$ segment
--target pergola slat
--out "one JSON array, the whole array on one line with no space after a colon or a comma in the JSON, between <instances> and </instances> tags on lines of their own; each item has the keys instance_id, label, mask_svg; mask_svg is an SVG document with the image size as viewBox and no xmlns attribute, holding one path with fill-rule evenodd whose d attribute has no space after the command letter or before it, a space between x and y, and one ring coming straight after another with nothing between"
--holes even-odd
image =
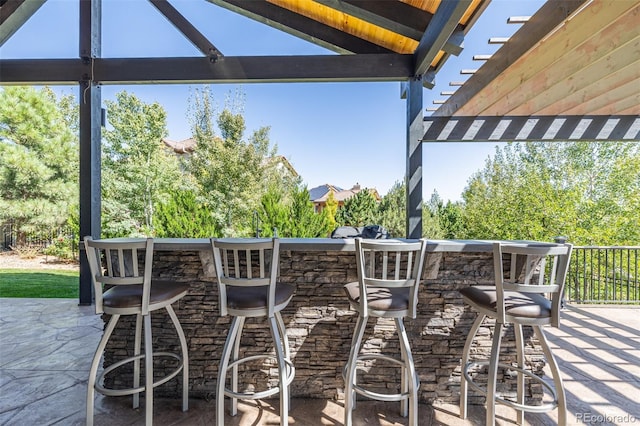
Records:
<instances>
[{"instance_id":1,"label":"pergola slat","mask_svg":"<svg viewBox=\"0 0 640 426\"><path fill-rule=\"evenodd\" d=\"M612 141L639 140L640 134L640 129L630 132L635 126L640 125L640 116L634 115L626 116L511 116L431 117L425 118L425 132L422 142L475 142L498 141L576 141L607 140ZM603 134L603 129L611 129Z\"/></svg>"}]
</instances>

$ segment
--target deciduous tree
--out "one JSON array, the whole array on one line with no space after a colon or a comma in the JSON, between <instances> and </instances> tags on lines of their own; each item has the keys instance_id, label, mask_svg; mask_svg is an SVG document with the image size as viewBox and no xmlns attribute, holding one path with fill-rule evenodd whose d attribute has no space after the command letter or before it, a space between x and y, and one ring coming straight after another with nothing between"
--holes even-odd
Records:
<instances>
[{"instance_id":1,"label":"deciduous tree","mask_svg":"<svg viewBox=\"0 0 640 426\"><path fill-rule=\"evenodd\" d=\"M218 227L224 230L224 235L246 235L251 233L253 212L258 209L262 195L267 191L268 184L275 175L268 173L273 164L269 160L276 155L276 147L271 147L268 128L262 128L254 132L245 140L246 125L242 111L242 98L237 94L235 100L229 101L221 113L216 113L210 89L206 87L195 91L191 99L191 122L193 133L197 142L197 148L187 164L187 168L197 182L199 191L199 201L215 212L214 216L219 220Z\"/></svg>"},{"instance_id":2,"label":"deciduous tree","mask_svg":"<svg viewBox=\"0 0 640 426\"><path fill-rule=\"evenodd\" d=\"M124 91L116 94L116 101L107 101L107 115L111 128L104 130L103 155L102 159L103 235L120 235L128 228L131 235L139 234L152 235L154 227L154 211L157 204L165 200L172 191L180 188L183 179L176 156L166 148L162 140L167 135L166 124L166 112L159 103L146 104L134 95Z\"/></svg>"},{"instance_id":3,"label":"deciduous tree","mask_svg":"<svg viewBox=\"0 0 640 426\"><path fill-rule=\"evenodd\" d=\"M473 176L463 194L464 204L463 214L466 238L505 239L528 239L550 241L559 236L565 236L575 244L594 244L598 245L621 244L637 244L640 227L640 212L637 208L640 177L640 144L636 142L576 142L554 143L531 142L527 143L511 143L502 148L497 148L495 156L487 161L484 168Z\"/></svg>"}]
</instances>

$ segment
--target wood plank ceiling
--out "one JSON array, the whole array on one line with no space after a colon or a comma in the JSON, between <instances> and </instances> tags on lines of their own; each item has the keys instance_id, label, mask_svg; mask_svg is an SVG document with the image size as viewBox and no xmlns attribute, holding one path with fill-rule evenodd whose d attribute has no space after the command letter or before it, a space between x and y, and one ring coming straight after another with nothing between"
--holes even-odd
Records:
<instances>
[{"instance_id":1,"label":"wood plank ceiling","mask_svg":"<svg viewBox=\"0 0 640 426\"><path fill-rule=\"evenodd\" d=\"M478 70L457 93L450 98L435 112L434 116L449 115L471 116L538 115L611 115L640 114L640 2L625 0L595 0L587 2L575 2L577 9L564 18L560 9L548 7L523 25L510 41ZM542 25L541 21L546 21L553 12L563 18L557 26L540 38L532 38L533 29ZM517 48L524 51L522 55L514 59L512 54Z\"/></svg>"},{"instance_id":2,"label":"wood plank ceiling","mask_svg":"<svg viewBox=\"0 0 640 426\"><path fill-rule=\"evenodd\" d=\"M427 130L422 141L551 140L640 140L640 0L566 0L547 2L493 55L454 93L429 117L425 118Z\"/></svg>"}]
</instances>

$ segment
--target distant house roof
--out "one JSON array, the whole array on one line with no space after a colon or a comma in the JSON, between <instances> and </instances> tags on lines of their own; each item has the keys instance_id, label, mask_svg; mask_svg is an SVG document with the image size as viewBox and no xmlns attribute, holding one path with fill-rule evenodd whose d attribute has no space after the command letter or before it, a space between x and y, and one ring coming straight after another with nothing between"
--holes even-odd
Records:
<instances>
[{"instance_id":1,"label":"distant house roof","mask_svg":"<svg viewBox=\"0 0 640 426\"><path fill-rule=\"evenodd\" d=\"M181 141L173 141L163 137L163 142L168 148L172 149L175 153L180 154L190 154L194 152L197 145L196 139L192 138L185 139Z\"/></svg>"},{"instance_id":2,"label":"distant house roof","mask_svg":"<svg viewBox=\"0 0 640 426\"><path fill-rule=\"evenodd\" d=\"M329 192L334 192L334 194L343 190L342 188L329 184L325 184L320 186L313 188L309 190L310 199L315 202L320 200L324 198L324 201L326 201L326 197L328 196Z\"/></svg>"},{"instance_id":3,"label":"distant house roof","mask_svg":"<svg viewBox=\"0 0 640 426\"><path fill-rule=\"evenodd\" d=\"M325 204L329 195L332 191L334 199L341 205L345 200L353 196L362 190L360 184L356 183L351 189L345 190L339 187L327 184L313 188L309 192L311 201L317 204ZM368 190L379 202L380 198L378 191L373 188L364 188Z\"/></svg>"},{"instance_id":4,"label":"distant house roof","mask_svg":"<svg viewBox=\"0 0 640 426\"><path fill-rule=\"evenodd\" d=\"M281 170L286 170L290 175L294 177L298 177L299 175L293 166L287 158L281 155L278 155L264 160L268 161L276 165L277 168Z\"/></svg>"}]
</instances>

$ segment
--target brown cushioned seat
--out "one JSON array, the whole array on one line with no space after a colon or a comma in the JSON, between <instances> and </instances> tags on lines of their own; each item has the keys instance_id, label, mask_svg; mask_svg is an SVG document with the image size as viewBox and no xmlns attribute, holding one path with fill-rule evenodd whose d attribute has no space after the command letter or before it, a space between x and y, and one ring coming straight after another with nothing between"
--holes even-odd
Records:
<instances>
[{"instance_id":1,"label":"brown cushioned seat","mask_svg":"<svg viewBox=\"0 0 640 426\"><path fill-rule=\"evenodd\" d=\"M542 318L551 316L551 301L540 294L530 293L524 293L512 291L505 291L504 295L505 313L509 316L531 318ZM495 310L497 306L497 294L494 286L472 286L460 290L461 295L472 303L482 308Z\"/></svg>"},{"instance_id":2,"label":"brown cushioned seat","mask_svg":"<svg viewBox=\"0 0 640 426\"><path fill-rule=\"evenodd\" d=\"M227 287L227 304L230 309L256 309L268 307L268 296L269 286L258 286L256 287ZM291 299L295 292L295 287L289 284L283 283L277 283L275 293L275 305L277 306L287 302Z\"/></svg>"},{"instance_id":3,"label":"brown cushioned seat","mask_svg":"<svg viewBox=\"0 0 640 426\"><path fill-rule=\"evenodd\" d=\"M114 308L133 308L142 306L142 299L143 289L142 285L129 285L125 286L115 286L106 291L103 295L103 303L105 307ZM152 280L150 291L150 297L149 301L150 305L170 300L181 296L189 290L189 284L175 281L159 281Z\"/></svg>"},{"instance_id":4,"label":"brown cushioned seat","mask_svg":"<svg viewBox=\"0 0 640 426\"><path fill-rule=\"evenodd\" d=\"M411 352L410 339L403 323L404 317L415 318L417 313L418 291L420 284L427 244L426 240L411 241L355 238L355 258L358 281L348 283L343 286L351 308L358 313L355 324L351 348L347 364L342 372L345 383L345 410L344 426L353 426L353 412L357 394L379 401L400 401L400 415L408 417L408 425L418 426L419 422L417 411L419 381ZM397 391L389 389L384 392L358 384L357 370L363 368L370 359L376 359L392 363L400 368L401 379ZM365 332L369 318L384 318L393 319L399 342L400 354L360 351L367 339Z\"/></svg>"},{"instance_id":5,"label":"brown cushioned seat","mask_svg":"<svg viewBox=\"0 0 640 426\"><path fill-rule=\"evenodd\" d=\"M376 310L397 311L406 310L409 308L411 288L407 287L395 288L383 288L369 287L367 290L367 299L369 308ZM358 282L353 282L345 285L344 289L350 302L360 304L360 290Z\"/></svg>"}]
</instances>

